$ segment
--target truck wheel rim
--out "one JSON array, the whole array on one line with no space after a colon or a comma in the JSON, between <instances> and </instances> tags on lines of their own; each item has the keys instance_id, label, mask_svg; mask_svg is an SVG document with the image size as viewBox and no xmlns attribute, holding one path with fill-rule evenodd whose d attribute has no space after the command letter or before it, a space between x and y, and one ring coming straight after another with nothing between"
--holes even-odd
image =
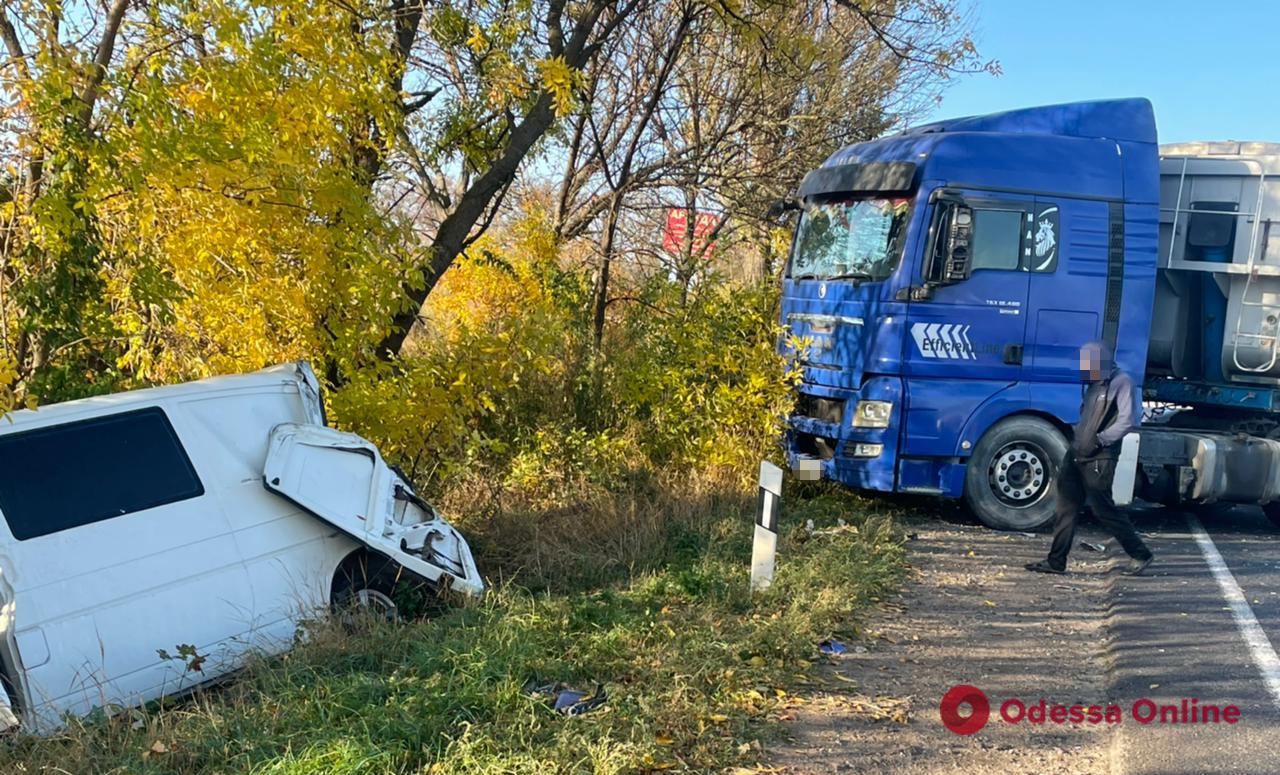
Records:
<instances>
[{"instance_id":1,"label":"truck wheel rim","mask_svg":"<svg viewBox=\"0 0 1280 775\"><path fill-rule=\"evenodd\" d=\"M1047 492L1050 480L1050 471L1047 465L1047 455L1038 445L1025 441L1016 441L1005 445L994 455L989 470L989 485L992 492L1002 504L1015 508L1027 508L1040 501Z\"/></svg>"}]
</instances>

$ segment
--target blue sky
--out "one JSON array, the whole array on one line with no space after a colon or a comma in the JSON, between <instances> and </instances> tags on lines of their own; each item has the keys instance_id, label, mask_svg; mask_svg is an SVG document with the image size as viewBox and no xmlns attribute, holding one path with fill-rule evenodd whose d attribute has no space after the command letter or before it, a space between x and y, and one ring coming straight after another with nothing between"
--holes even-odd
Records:
<instances>
[{"instance_id":1,"label":"blue sky","mask_svg":"<svg viewBox=\"0 0 1280 775\"><path fill-rule=\"evenodd\" d=\"M1230 0L1221 1L1095 0L973 0L974 38L983 57L998 59L1005 73L998 77L979 75L959 78L944 91L941 104L926 118L930 120L1030 106L1095 98L1143 96L1154 103L1161 142L1207 139L1280 140L1280 1Z\"/></svg>"}]
</instances>

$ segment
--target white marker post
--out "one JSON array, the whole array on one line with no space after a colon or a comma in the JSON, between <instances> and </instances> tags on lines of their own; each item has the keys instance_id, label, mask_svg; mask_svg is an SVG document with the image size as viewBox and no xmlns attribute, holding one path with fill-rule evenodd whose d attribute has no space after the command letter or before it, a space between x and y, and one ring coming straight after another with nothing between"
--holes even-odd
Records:
<instances>
[{"instance_id":1,"label":"white marker post","mask_svg":"<svg viewBox=\"0 0 1280 775\"><path fill-rule=\"evenodd\" d=\"M759 500L754 533L750 587L753 592L767 589L772 583L774 571L777 541L777 528L782 490L783 474L782 469L766 461L762 461L760 466L759 485Z\"/></svg>"}]
</instances>

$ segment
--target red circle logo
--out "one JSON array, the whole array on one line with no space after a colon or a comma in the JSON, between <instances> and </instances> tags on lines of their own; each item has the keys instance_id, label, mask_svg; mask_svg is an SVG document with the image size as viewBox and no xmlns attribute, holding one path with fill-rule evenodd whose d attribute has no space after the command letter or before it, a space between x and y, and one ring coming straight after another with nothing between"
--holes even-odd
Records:
<instances>
[{"instance_id":1,"label":"red circle logo","mask_svg":"<svg viewBox=\"0 0 1280 775\"><path fill-rule=\"evenodd\" d=\"M985 726L990 716L990 706L986 695L975 686L962 684L952 687L942 698L939 709L943 724L955 734L968 735L975 733ZM969 714L961 716L960 706L969 705Z\"/></svg>"}]
</instances>

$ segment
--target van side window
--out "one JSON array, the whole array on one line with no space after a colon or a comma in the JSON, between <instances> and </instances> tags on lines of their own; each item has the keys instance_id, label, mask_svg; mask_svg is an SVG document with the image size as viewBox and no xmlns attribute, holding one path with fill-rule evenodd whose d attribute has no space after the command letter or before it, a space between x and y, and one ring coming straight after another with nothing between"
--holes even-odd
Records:
<instances>
[{"instance_id":1,"label":"van side window","mask_svg":"<svg viewBox=\"0 0 1280 775\"><path fill-rule=\"evenodd\" d=\"M984 269L1015 270L1020 269L1024 213L1020 210L1000 210L975 208L973 212L974 223L971 241L971 272Z\"/></svg>"},{"instance_id":2,"label":"van side window","mask_svg":"<svg viewBox=\"0 0 1280 775\"><path fill-rule=\"evenodd\" d=\"M6 464L0 467L0 506L12 534L21 541L203 495L203 486L165 413L154 407L0 436L0 457Z\"/></svg>"}]
</instances>

